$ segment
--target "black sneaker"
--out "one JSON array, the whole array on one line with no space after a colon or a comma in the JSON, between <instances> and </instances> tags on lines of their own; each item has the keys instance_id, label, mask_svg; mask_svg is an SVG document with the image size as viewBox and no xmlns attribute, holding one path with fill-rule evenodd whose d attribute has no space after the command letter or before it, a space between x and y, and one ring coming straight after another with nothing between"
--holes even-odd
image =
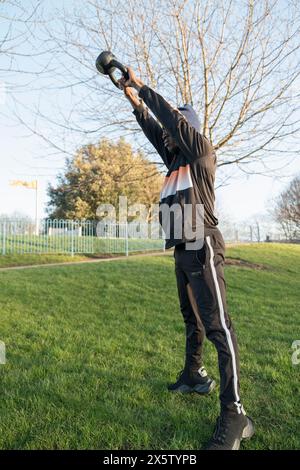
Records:
<instances>
[{"instance_id":1,"label":"black sneaker","mask_svg":"<svg viewBox=\"0 0 300 470\"><path fill-rule=\"evenodd\" d=\"M177 381L173 384L168 385L168 390L174 392L188 393L195 392L202 395L208 394L212 392L216 386L216 382L212 379L208 377L207 373L204 367L202 367L196 372L190 372L184 369L178 374Z\"/></svg>"},{"instance_id":2,"label":"black sneaker","mask_svg":"<svg viewBox=\"0 0 300 470\"><path fill-rule=\"evenodd\" d=\"M254 433L254 423L249 417L242 413L222 413L217 419L216 425L213 436L206 447L206 450L239 450L241 439L248 439L252 437Z\"/></svg>"}]
</instances>

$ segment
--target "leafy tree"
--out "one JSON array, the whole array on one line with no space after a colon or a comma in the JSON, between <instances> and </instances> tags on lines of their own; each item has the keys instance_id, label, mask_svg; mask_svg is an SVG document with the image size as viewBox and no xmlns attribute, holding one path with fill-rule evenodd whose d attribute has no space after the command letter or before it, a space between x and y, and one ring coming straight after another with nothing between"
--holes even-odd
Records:
<instances>
[{"instance_id":1,"label":"leafy tree","mask_svg":"<svg viewBox=\"0 0 300 470\"><path fill-rule=\"evenodd\" d=\"M127 196L128 204L139 203L147 205L148 210L148 221L151 217L150 205L158 202L160 189L162 184L162 177L155 164L150 162L141 152L134 153L130 144L126 142L124 138L120 138L117 143L104 139L95 145L91 144L84 146L78 150L73 159L67 159L65 173L58 176L58 183L56 187L49 185L48 190L49 199L48 213L51 218L74 219L96 219L97 207L101 204L113 204L118 212L119 196Z\"/></svg>"}]
</instances>

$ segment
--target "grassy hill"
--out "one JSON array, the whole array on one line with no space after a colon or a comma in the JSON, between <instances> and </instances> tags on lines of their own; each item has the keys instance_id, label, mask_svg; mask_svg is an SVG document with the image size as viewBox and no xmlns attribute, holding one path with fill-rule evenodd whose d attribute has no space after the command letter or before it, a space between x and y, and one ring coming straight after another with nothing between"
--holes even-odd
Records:
<instances>
[{"instance_id":1,"label":"grassy hill","mask_svg":"<svg viewBox=\"0 0 300 470\"><path fill-rule=\"evenodd\" d=\"M169 395L165 385L173 380L182 367L184 354L184 327L178 305L173 259L166 255L101 263L5 272L0 272L0 339L6 343L7 365L0 365L0 449L199 449L211 435L218 412L218 391L210 397ZM256 424L257 433L250 441L241 446L245 449L300 449L299 417L300 413L299 383L300 365L292 365L292 341L300 339L299 294L300 248L293 245L261 244L229 248L227 255L236 261L226 268L230 313L237 331L241 356L241 394L245 408ZM205 364L210 374L218 379L217 359L213 346L206 340L205 349Z\"/></svg>"}]
</instances>

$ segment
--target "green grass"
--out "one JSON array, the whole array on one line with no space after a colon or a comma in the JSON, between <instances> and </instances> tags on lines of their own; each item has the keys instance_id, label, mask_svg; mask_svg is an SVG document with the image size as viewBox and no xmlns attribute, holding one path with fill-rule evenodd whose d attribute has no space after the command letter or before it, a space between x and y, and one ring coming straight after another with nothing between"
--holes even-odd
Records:
<instances>
[{"instance_id":1,"label":"green grass","mask_svg":"<svg viewBox=\"0 0 300 470\"><path fill-rule=\"evenodd\" d=\"M4 272L0 273L0 339L6 343L8 364L0 366L0 449L199 449L210 437L218 411L218 392L208 397L171 395L166 390L166 384L173 379L182 366L184 354L184 326L179 312L172 256L156 256L105 263ZM256 422L256 435L241 446L245 449L300 449L299 419L300 413L299 382L300 366L291 365L292 341L300 339L299 322L299 290L300 248L292 245L262 244L229 248L227 255L266 265L269 269L259 270L230 266L226 268L230 312L238 335L241 357L241 393L246 410ZM211 374L218 379L216 352L208 340L205 345L205 364Z\"/></svg>"},{"instance_id":2,"label":"green grass","mask_svg":"<svg viewBox=\"0 0 300 470\"><path fill-rule=\"evenodd\" d=\"M66 262L83 261L91 258L85 254L70 256L72 255L55 254L7 254L9 255L0 256L0 268L20 266L27 266L41 264L48 264Z\"/></svg>"},{"instance_id":3,"label":"green grass","mask_svg":"<svg viewBox=\"0 0 300 470\"><path fill-rule=\"evenodd\" d=\"M50 264L67 263L96 260L106 258L126 257L125 253L103 253L87 254L81 253L83 254L74 254L74 256L61 254L11 254L3 256L0 256L0 268L18 267L27 266L32 266ZM129 257L134 254L157 253L158 249L148 250L134 251L129 253Z\"/></svg>"}]
</instances>

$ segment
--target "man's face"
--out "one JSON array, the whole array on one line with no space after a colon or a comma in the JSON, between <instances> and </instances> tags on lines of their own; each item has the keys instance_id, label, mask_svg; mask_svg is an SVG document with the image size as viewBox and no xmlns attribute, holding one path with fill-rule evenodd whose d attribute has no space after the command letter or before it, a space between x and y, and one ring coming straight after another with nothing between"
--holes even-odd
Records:
<instances>
[{"instance_id":1,"label":"man's face","mask_svg":"<svg viewBox=\"0 0 300 470\"><path fill-rule=\"evenodd\" d=\"M176 142L168 133L165 129L163 129L162 136L163 142L165 146L169 152L173 152L178 149L177 143Z\"/></svg>"}]
</instances>

